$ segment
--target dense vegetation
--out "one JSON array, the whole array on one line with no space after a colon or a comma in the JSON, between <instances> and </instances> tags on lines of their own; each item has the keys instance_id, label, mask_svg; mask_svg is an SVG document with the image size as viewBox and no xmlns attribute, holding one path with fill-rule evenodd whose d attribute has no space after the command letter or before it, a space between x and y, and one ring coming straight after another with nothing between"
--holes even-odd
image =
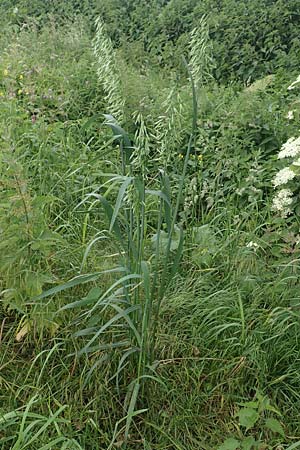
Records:
<instances>
[{"instance_id":1,"label":"dense vegetation","mask_svg":"<svg viewBox=\"0 0 300 450\"><path fill-rule=\"evenodd\" d=\"M291 136L298 136L299 110L298 84L292 85L299 73L299 0L201 0L84 0L45 1L1 0L0 109L0 445L1 450L92 449L221 449L300 449L299 266L300 239L297 201L300 191L294 183L293 209L286 214L274 210L274 177L283 163L277 160L278 151Z\"/></svg>"}]
</instances>

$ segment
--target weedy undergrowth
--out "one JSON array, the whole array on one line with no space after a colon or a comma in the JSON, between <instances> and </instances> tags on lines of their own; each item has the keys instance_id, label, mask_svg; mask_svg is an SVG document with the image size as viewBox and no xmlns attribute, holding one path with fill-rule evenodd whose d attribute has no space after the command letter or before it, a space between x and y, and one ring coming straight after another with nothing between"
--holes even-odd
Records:
<instances>
[{"instance_id":1,"label":"weedy undergrowth","mask_svg":"<svg viewBox=\"0 0 300 450\"><path fill-rule=\"evenodd\" d=\"M237 429L239 433L239 438L227 438L222 445L218 447L218 450L242 450L269 449L274 448L273 445L268 445L276 439L279 446L279 441L285 438L285 432L279 420L273 416L281 417L281 413L271 404L270 400L267 396L263 396L260 392L257 392L254 400L246 402L238 403L240 407L236 415L237 419ZM288 449L298 448L300 443L299 441L288 447ZM259 427L260 435L257 440L257 427Z\"/></svg>"},{"instance_id":2,"label":"weedy undergrowth","mask_svg":"<svg viewBox=\"0 0 300 450\"><path fill-rule=\"evenodd\" d=\"M9 445L11 450L23 450L27 448L39 448L39 450L48 450L56 448L59 443L61 449L68 450L83 449L75 439L70 439L66 437L61 429L68 421L62 417L63 412L67 407L66 405L60 406L58 410L53 413L49 406L49 417L31 411L39 399L37 395L29 400L25 408L21 408L1 415L0 420L0 443L3 445ZM49 430L54 431L55 437L49 439ZM2 432L5 433L5 437L1 437Z\"/></svg>"},{"instance_id":3,"label":"weedy undergrowth","mask_svg":"<svg viewBox=\"0 0 300 450\"><path fill-rule=\"evenodd\" d=\"M52 197L34 195L31 191L20 163L7 152L2 152L0 168L1 182L0 198L1 202L0 215L0 293L3 306L6 310L14 313L20 319L16 339L21 340L30 332L36 332L38 336L46 329L54 333L57 326L52 320L51 307L44 306L41 310L40 304L30 303L28 299L41 293L44 285L52 281L50 256L52 249L60 240L57 234L51 231L47 226L43 210L52 202Z\"/></svg>"}]
</instances>

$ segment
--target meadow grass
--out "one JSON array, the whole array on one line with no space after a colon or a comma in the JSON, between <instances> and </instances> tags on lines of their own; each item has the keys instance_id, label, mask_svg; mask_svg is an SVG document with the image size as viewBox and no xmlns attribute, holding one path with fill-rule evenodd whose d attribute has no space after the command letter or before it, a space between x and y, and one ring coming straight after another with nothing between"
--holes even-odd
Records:
<instances>
[{"instance_id":1,"label":"meadow grass","mask_svg":"<svg viewBox=\"0 0 300 450\"><path fill-rule=\"evenodd\" d=\"M133 95L121 99L123 113L121 125L102 113L110 113L105 102L111 86L97 82L97 63L94 58L90 36L82 21L59 28L54 23L37 30L34 24L20 31L7 27L1 38L5 51L0 58L1 83L0 124L2 148L0 228L1 232L0 423L0 449L132 449L217 449L228 438L254 437L257 442L252 448L297 448L300 434L299 412L299 251L297 218L280 219L271 212L271 177L275 170L274 149L285 138L286 126L279 113L293 98L282 99L282 73L269 92L246 94L240 86L209 85L191 94L190 84L164 72L163 103L158 88L157 70L147 69L147 83L138 69L122 70L130 65L121 52L114 54L113 63L122 68L115 86L129 86ZM273 409L262 410L260 420L248 431L238 420L242 402L256 401L259 395L269 399ZM278 417L285 435L264 428L265 418ZM197 122L195 99L200 103ZM253 148L259 151L253 159Z\"/></svg>"}]
</instances>

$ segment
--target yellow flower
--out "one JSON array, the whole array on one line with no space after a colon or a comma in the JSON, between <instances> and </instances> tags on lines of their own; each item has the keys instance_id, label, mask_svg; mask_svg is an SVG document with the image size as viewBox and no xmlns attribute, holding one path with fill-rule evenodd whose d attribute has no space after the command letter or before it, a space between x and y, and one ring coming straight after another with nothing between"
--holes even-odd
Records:
<instances>
[{"instance_id":1,"label":"yellow flower","mask_svg":"<svg viewBox=\"0 0 300 450\"><path fill-rule=\"evenodd\" d=\"M179 159L183 159L183 154L180 153L178 156Z\"/></svg>"},{"instance_id":2,"label":"yellow flower","mask_svg":"<svg viewBox=\"0 0 300 450\"><path fill-rule=\"evenodd\" d=\"M4 96L4 92L2 91L0 91L0 97L3 97Z\"/></svg>"},{"instance_id":3,"label":"yellow flower","mask_svg":"<svg viewBox=\"0 0 300 450\"><path fill-rule=\"evenodd\" d=\"M201 154L198 155L198 160L201 161L202 161L203 157L203 155Z\"/></svg>"},{"instance_id":4,"label":"yellow flower","mask_svg":"<svg viewBox=\"0 0 300 450\"><path fill-rule=\"evenodd\" d=\"M19 77L20 80L24 80L22 79L24 78L22 74L20 74Z\"/></svg>"},{"instance_id":5,"label":"yellow flower","mask_svg":"<svg viewBox=\"0 0 300 450\"><path fill-rule=\"evenodd\" d=\"M21 90L23 89L19 89L17 93L19 94L17 95L21 95L23 91Z\"/></svg>"},{"instance_id":6,"label":"yellow flower","mask_svg":"<svg viewBox=\"0 0 300 450\"><path fill-rule=\"evenodd\" d=\"M5 77L8 76L8 70L6 69L4 69L3 74Z\"/></svg>"}]
</instances>

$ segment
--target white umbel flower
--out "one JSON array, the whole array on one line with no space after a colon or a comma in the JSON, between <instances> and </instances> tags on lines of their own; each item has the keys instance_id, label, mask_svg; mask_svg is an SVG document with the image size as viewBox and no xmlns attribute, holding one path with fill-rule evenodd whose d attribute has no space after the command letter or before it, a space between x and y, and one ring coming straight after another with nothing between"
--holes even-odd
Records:
<instances>
[{"instance_id":1,"label":"white umbel flower","mask_svg":"<svg viewBox=\"0 0 300 450\"><path fill-rule=\"evenodd\" d=\"M300 137L296 138L292 137L281 147L281 150L278 155L278 159L280 159L288 157L294 157L300 153Z\"/></svg>"},{"instance_id":2,"label":"white umbel flower","mask_svg":"<svg viewBox=\"0 0 300 450\"><path fill-rule=\"evenodd\" d=\"M290 90L294 89L297 85L298 84L300 83L300 74L295 81L288 87L288 90Z\"/></svg>"},{"instance_id":3,"label":"white umbel flower","mask_svg":"<svg viewBox=\"0 0 300 450\"><path fill-rule=\"evenodd\" d=\"M246 247L249 248L253 248L255 252L260 246L258 245L260 244L255 243L257 242L251 241L247 244L246 243Z\"/></svg>"},{"instance_id":4,"label":"white umbel flower","mask_svg":"<svg viewBox=\"0 0 300 450\"><path fill-rule=\"evenodd\" d=\"M300 158L296 159L298 160L293 161L292 165L293 163L293 166L295 166L299 167L300 165Z\"/></svg>"},{"instance_id":5,"label":"white umbel flower","mask_svg":"<svg viewBox=\"0 0 300 450\"><path fill-rule=\"evenodd\" d=\"M276 175L273 181L273 183L274 187L275 187L286 184L287 183L295 177L295 172L288 167L284 167L286 168L281 169Z\"/></svg>"},{"instance_id":6,"label":"white umbel flower","mask_svg":"<svg viewBox=\"0 0 300 450\"><path fill-rule=\"evenodd\" d=\"M289 189L283 189L279 191L278 192L274 198L273 201L272 209L280 213L282 217L286 217L287 215L291 213L290 205L292 204L293 200L293 194L291 190Z\"/></svg>"},{"instance_id":7,"label":"white umbel flower","mask_svg":"<svg viewBox=\"0 0 300 450\"><path fill-rule=\"evenodd\" d=\"M289 120L293 120L294 118L294 111L292 110L290 110L285 117Z\"/></svg>"}]
</instances>

